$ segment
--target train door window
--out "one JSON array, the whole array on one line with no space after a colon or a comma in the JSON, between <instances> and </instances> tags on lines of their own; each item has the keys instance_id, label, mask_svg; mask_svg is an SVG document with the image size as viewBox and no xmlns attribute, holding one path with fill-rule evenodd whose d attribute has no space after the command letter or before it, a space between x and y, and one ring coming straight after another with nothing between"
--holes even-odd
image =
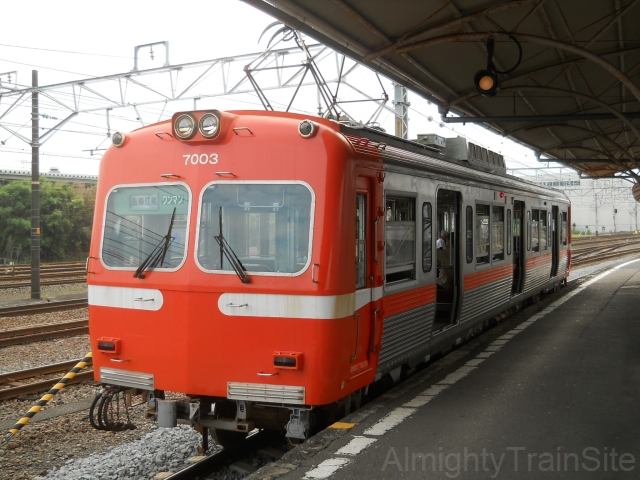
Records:
<instances>
[{"instance_id":1,"label":"train door window","mask_svg":"<svg viewBox=\"0 0 640 480\"><path fill-rule=\"evenodd\" d=\"M539 252L539 210L534 209L532 210L531 233L531 249L535 252Z\"/></svg>"},{"instance_id":2,"label":"train door window","mask_svg":"<svg viewBox=\"0 0 640 480\"><path fill-rule=\"evenodd\" d=\"M531 250L532 243L531 224L531 212L527 210L527 219L526 223L527 233L527 251Z\"/></svg>"},{"instance_id":3,"label":"train door window","mask_svg":"<svg viewBox=\"0 0 640 480\"><path fill-rule=\"evenodd\" d=\"M362 194L357 194L356 197L356 289L366 288L366 217L366 195Z\"/></svg>"},{"instance_id":4,"label":"train door window","mask_svg":"<svg viewBox=\"0 0 640 480\"><path fill-rule=\"evenodd\" d=\"M387 197L386 202L386 214L385 243L386 247L385 278L387 283L395 283L415 279L416 243L415 198Z\"/></svg>"},{"instance_id":5,"label":"train door window","mask_svg":"<svg viewBox=\"0 0 640 480\"><path fill-rule=\"evenodd\" d=\"M149 269L176 270L183 262L185 257L191 194L183 184L163 184L131 187L119 187L112 190L107 199L104 234L101 256L105 266L114 268L135 269L149 259ZM167 236L171 239L164 241Z\"/></svg>"},{"instance_id":6,"label":"train door window","mask_svg":"<svg viewBox=\"0 0 640 480\"><path fill-rule=\"evenodd\" d=\"M472 262L474 257L473 246L473 223L474 219L472 206L467 206L466 209L466 261L468 264Z\"/></svg>"},{"instance_id":7,"label":"train door window","mask_svg":"<svg viewBox=\"0 0 640 480\"><path fill-rule=\"evenodd\" d=\"M512 221L511 215L511 211L509 208L507 211L507 219L506 217L507 224L506 228L507 236L507 255L511 255L512 245L512 229L511 225Z\"/></svg>"},{"instance_id":8,"label":"train door window","mask_svg":"<svg viewBox=\"0 0 640 480\"><path fill-rule=\"evenodd\" d=\"M476 260L476 264L483 264L490 263L490 232L489 228L490 208L488 205L480 205L479 203L476 207L476 217L475 215L476 223L476 248L475 246Z\"/></svg>"},{"instance_id":9,"label":"train door window","mask_svg":"<svg viewBox=\"0 0 640 480\"><path fill-rule=\"evenodd\" d=\"M546 251L548 243L548 237L547 212L542 209L539 213L539 251Z\"/></svg>"},{"instance_id":10,"label":"train door window","mask_svg":"<svg viewBox=\"0 0 640 480\"><path fill-rule=\"evenodd\" d=\"M422 266L423 272L429 272L432 268L432 208L431 203L423 203L422 212Z\"/></svg>"},{"instance_id":11,"label":"train door window","mask_svg":"<svg viewBox=\"0 0 640 480\"><path fill-rule=\"evenodd\" d=\"M563 245L567 245L567 212L562 212L562 224L561 229L562 243Z\"/></svg>"},{"instance_id":12,"label":"train door window","mask_svg":"<svg viewBox=\"0 0 640 480\"><path fill-rule=\"evenodd\" d=\"M504 260L504 207L500 206L492 206L491 233L491 246L492 260L497 261Z\"/></svg>"},{"instance_id":13,"label":"train door window","mask_svg":"<svg viewBox=\"0 0 640 480\"><path fill-rule=\"evenodd\" d=\"M213 182L202 193L197 244L197 262L204 271L232 273L236 269L230 264L229 257L237 257L248 274L277 275L289 275L304 271L310 263L311 231L313 208L313 198L311 190L306 185L295 183L239 183Z\"/></svg>"}]
</instances>

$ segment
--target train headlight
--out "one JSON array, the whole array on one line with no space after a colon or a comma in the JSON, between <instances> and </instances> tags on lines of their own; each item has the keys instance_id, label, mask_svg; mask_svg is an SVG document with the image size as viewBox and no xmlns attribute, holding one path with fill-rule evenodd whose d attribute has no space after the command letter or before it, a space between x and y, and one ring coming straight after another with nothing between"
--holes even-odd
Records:
<instances>
[{"instance_id":1,"label":"train headlight","mask_svg":"<svg viewBox=\"0 0 640 480\"><path fill-rule=\"evenodd\" d=\"M121 147L124 143L126 137L124 133L120 132L116 132L111 136L113 145L117 147Z\"/></svg>"},{"instance_id":2,"label":"train headlight","mask_svg":"<svg viewBox=\"0 0 640 480\"><path fill-rule=\"evenodd\" d=\"M218 116L212 113L205 113L200 119L198 125L200 133L206 138L211 138L215 137L218 133L220 126L220 122Z\"/></svg>"},{"instance_id":3,"label":"train headlight","mask_svg":"<svg viewBox=\"0 0 640 480\"><path fill-rule=\"evenodd\" d=\"M192 115L188 114L181 114L176 120L174 124L174 131L177 136L182 139L188 139L192 138L195 133L196 129L196 120Z\"/></svg>"},{"instance_id":4,"label":"train headlight","mask_svg":"<svg viewBox=\"0 0 640 480\"><path fill-rule=\"evenodd\" d=\"M312 121L308 120L303 120L299 125L299 131L300 135L304 138L307 138L311 137L315 134L316 130L316 126L315 125Z\"/></svg>"}]
</instances>

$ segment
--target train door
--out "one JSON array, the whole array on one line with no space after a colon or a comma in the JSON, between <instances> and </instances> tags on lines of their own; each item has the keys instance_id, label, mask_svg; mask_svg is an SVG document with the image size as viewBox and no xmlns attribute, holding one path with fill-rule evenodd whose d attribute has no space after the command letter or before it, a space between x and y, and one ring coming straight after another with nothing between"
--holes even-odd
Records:
<instances>
[{"instance_id":1,"label":"train door","mask_svg":"<svg viewBox=\"0 0 640 480\"><path fill-rule=\"evenodd\" d=\"M522 293L524 270L525 272L525 257L523 245L523 237L524 227L523 222L524 202L520 201L514 201L512 232L508 232L513 238L513 257L512 255L513 269L512 294L514 296Z\"/></svg>"},{"instance_id":2,"label":"train door","mask_svg":"<svg viewBox=\"0 0 640 480\"><path fill-rule=\"evenodd\" d=\"M559 221L559 211L557 206L552 206L552 212L549 213L549 222L550 234L549 236L551 244L552 257L552 261L551 278L556 277L558 273L559 257L559 227L558 229Z\"/></svg>"},{"instance_id":3,"label":"train door","mask_svg":"<svg viewBox=\"0 0 640 480\"><path fill-rule=\"evenodd\" d=\"M351 376L358 375L369 368L372 355L376 354L379 347L378 343L381 336L381 317L380 299L376 298L374 284L374 269L376 264L380 262L378 251L375 247L376 233L380 223L380 219L377 215L370 179L363 177L358 177L355 202L356 206L355 227L356 233L355 244L356 258L356 310L354 314L354 323L355 339L350 359L351 365Z\"/></svg>"},{"instance_id":4,"label":"train door","mask_svg":"<svg viewBox=\"0 0 640 480\"><path fill-rule=\"evenodd\" d=\"M436 281L436 314L433 331L440 330L456 323L457 307L460 295L459 288L459 259L460 241L458 237L459 227L459 216L461 197L459 192L440 189L437 193L437 217L436 232L438 236L436 247L437 276Z\"/></svg>"}]
</instances>

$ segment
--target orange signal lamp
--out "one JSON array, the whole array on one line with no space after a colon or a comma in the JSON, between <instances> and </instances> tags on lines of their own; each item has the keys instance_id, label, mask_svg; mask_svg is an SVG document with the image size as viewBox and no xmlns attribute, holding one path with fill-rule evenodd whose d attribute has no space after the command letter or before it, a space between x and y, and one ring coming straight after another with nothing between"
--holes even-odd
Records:
<instances>
[{"instance_id":1,"label":"orange signal lamp","mask_svg":"<svg viewBox=\"0 0 640 480\"><path fill-rule=\"evenodd\" d=\"M474 83L478 92L482 95L486 97L492 97L496 95L500 88L500 85L497 77L494 73L489 70L480 70L475 74L474 79Z\"/></svg>"}]
</instances>

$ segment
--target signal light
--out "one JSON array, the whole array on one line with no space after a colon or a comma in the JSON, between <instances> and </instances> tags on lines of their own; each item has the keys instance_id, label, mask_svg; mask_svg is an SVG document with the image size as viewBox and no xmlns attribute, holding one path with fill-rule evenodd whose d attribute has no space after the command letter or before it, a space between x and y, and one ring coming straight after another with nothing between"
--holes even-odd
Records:
<instances>
[{"instance_id":1,"label":"signal light","mask_svg":"<svg viewBox=\"0 0 640 480\"><path fill-rule=\"evenodd\" d=\"M277 351L273 353L274 361L274 365L276 368L292 370L297 370L302 368L302 353L298 352Z\"/></svg>"},{"instance_id":2,"label":"signal light","mask_svg":"<svg viewBox=\"0 0 640 480\"><path fill-rule=\"evenodd\" d=\"M287 367L295 367L297 362L296 363L296 358L290 357L275 357L274 360L274 366Z\"/></svg>"},{"instance_id":3,"label":"signal light","mask_svg":"<svg viewBox=\"0 0 640 480\"><path fill-rule=\"evenodd\" d=\"M98 342L98 350L105 351L114 352L116 347L114 342Z\"/></svg>"},{"instance_id":4,"label":"signal light","mask_svg":"<svg viewBox=\"0 0 640 480\"><path fill-rule=\"evenodd\" d=\"M211 138L215 137L218 133L220 125L220 120L215 114L211 113L205 113L200 119L198 123L198 127L201 134L206 138Z\"/></svg>"},{"instance_id":5,"label":"signal light","mask_svg":"<svg viewBox=\"0 0 640 480\"><path fill-rule=\"evenodd\" d=\"M303 120L299 125L298 129L300 134L303 138L308 138L312 137L315 133L316 131L316 127L314 123L312 121L308 120Z\"/></svg>"},{"instance_id":6,"label":"signal light","mask_svg":"<svg viewBox=\"0 0 640 480\"><path fill-rule=\"evenodd\" d=\"M498 92L500 88L499 81L497 77L492 71L488 70L481 70L475 73L474 79L474 83L478 92L482 95L487 97L491 97L495 96Z\"/></svg>"},{"instance_id":7,"label":"signal light","mask_svg":"<svg viewBox=\"0 0 640 480\"><path fill-rule=\"evenodd\" d=\"M196 131L196 120L192 115L188 114L182 114L175 120L174 127L174 132L180 139L187 140L193 137Z\"/></svg>"},{"instance_id":8,"label":"signal light","mask_svg":"<svg viewBox=\"0 0 640 480\"><path fill-rule=\"evenodd\" d=\"M492 35L487 39L487 65L486 69L477 71L474 77L474 83L477 90L480 94L486 97L492 97L496 95L500 89L500 85L497 74L508 74L512 72L519 66L522 59L522 48L519 41L513 35L506 33L509 39L513 41L518 48L519 56L515 65L507 71L501 71L496 68L493 62L493 57L495 45L494 39Z\"/></svg>"},{"instance_id":9,"label":"signal light","mask_svg":"<svg viewBox=\"0 0 640 480\"><path fill-rule=\"evenodd\" d=\"M126 138L125 134L121 132L115 132L111 137L113 145L117 147L121 147L124 143Z\"/></svg>"},{"instance_id":10,"label":"signal light","mask_svg":"<svg viewBox=\"0 0 640 480\"><path fill-rule=\"evenodd\" d=\"M118 354L120 351L120 339L108 337L102 337L98 339L97 350L103 353L114 354Z\"/></svg>"}]
</instances>

